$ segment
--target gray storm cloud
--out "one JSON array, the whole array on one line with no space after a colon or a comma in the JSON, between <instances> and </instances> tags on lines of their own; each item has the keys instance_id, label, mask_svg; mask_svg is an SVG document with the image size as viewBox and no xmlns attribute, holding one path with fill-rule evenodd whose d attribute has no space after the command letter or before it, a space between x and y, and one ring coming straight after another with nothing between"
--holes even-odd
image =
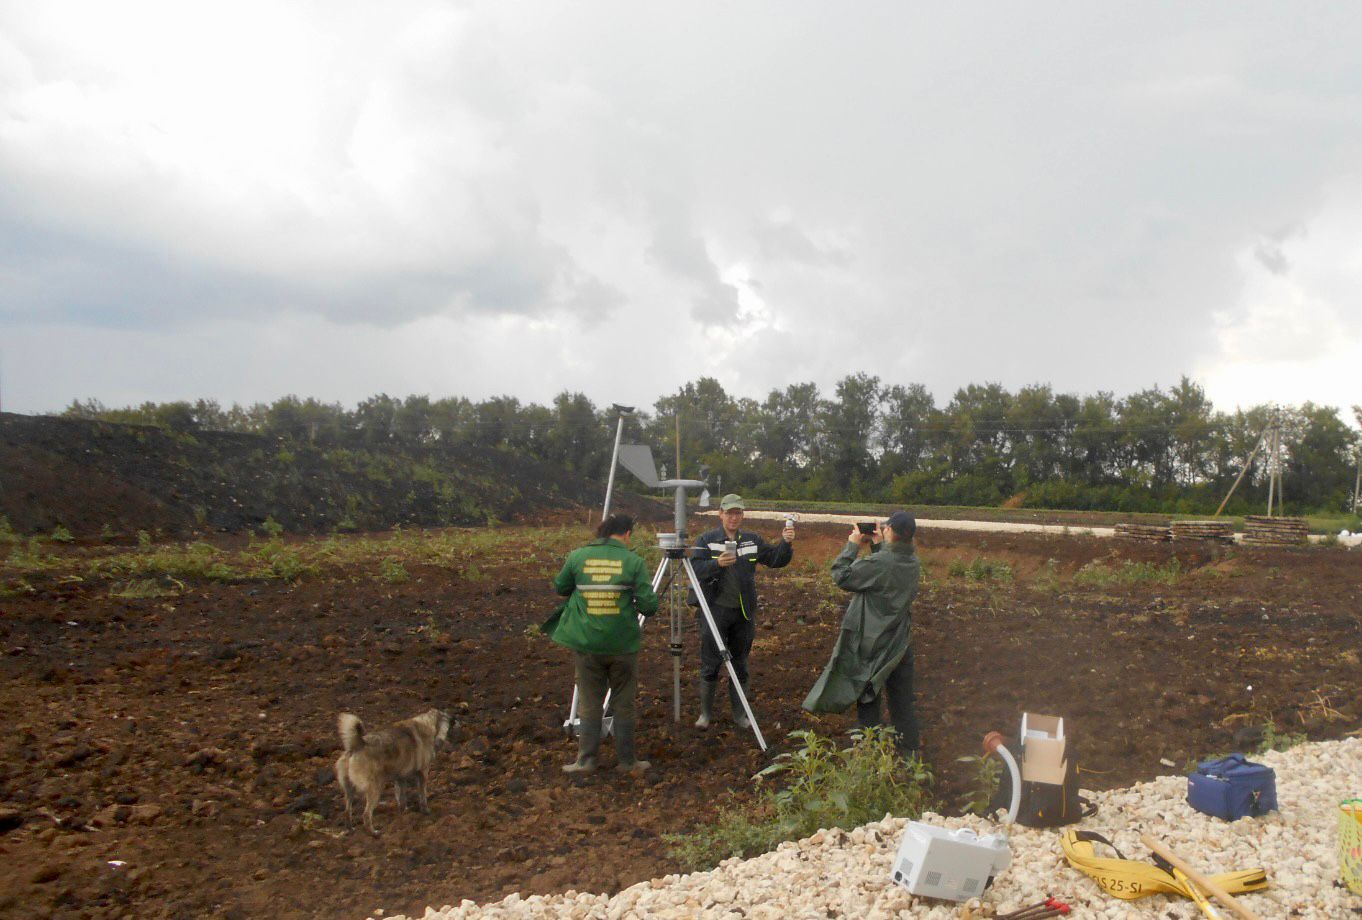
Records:
<instances>
[{"instance_id":1,"label":"gray storm cloud","mask_svg":"<svg viewBox=\"0 0 1362 920\"><path fill-rule=\"evenodd\" d=\"M1297 323L1297 346L1317 328L1359 334L1344 312L1362 211L1338 205L1361 171L1362 13L1328 4L1289 10L1263 4L1197 8L915 9L887 3L838 10L820 5L450 4L416 1L378 14L366 4L197 10L151 1L117 6L59 1L0 8L0 319L11 342L47 340L56 326L126 330L128 348L173 349L166 332L242 322L263 337L286 315L394 356L388 373L416 388L475 394L492 385L535 400L570 386L610 401L577 342L628 353L665 338L668 348L644 362L653 395L707 372L752 396L802 378L828 388L850 371L881 368L891 383L923 382L942 399L968 382L1049 383L1064 391L1133 390L1262 353L1239 345L1280 308L1247 264L1293 283L1293 297L1327 322ZM119 386L97 358L55 388L11 357L34 406ZM361 381L301 372L293 388L314 395L396 389L376 360ZM451 337L437 352L465 356L422 375L400 357L416 332ZM535 372L489 383L500 355L534 354ZM234 381L205 368L203 380L173 382L230 401ZM213 34L220 43L170 40Z\"/></svg>"}]
</instances>

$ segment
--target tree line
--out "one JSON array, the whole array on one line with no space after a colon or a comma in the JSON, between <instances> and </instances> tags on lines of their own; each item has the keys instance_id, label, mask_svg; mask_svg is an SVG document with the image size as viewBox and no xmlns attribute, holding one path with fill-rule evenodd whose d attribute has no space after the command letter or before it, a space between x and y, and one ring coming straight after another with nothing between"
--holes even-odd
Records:
<instances>
[{"instance_id":1,"label":"tree line","mask_svg":"<svg viewBox=\"0 0 1362 920\"><path fill-rule=\"evenodd\" d=\"M703 466L714 484L758 498L1029 507L1175 513L1212 512L1249 462L1229 513L1253 513L1264 505L1269 452L1254 449L1274 416L1282 432L1280 459L1288 512L1345 510L1352 505L1362 442L1337 409L1308 403L1294 407L1256 406L1231 412L1216 411L1200 386L1185 377L1167 390L1156 386L1119 399L1107 391L1085 396L1055 392L1046 384L1011 391L994 383L964 386L942 407L922 384L891 384L862 373L846 376L826 395L813 383L792 384L759 400L731 395L715 378L703 377L626 417L626 440L646 443L674 475L678 436L683 476L694 477ZM322 445L470 446L516 452L591 477L606 477L617 416L612 407L597 406L582 393L562 392L547 406L503 396L487 399L372 396L351 408L290 395L271 403L224 408L214 401L151 403L112 409L93 399L73 402L63 413L67 417L163 426L177 431L216 430L251 433ZM1362 406L1351 410L1362 426Z\"/></svg>"}]
</instances>

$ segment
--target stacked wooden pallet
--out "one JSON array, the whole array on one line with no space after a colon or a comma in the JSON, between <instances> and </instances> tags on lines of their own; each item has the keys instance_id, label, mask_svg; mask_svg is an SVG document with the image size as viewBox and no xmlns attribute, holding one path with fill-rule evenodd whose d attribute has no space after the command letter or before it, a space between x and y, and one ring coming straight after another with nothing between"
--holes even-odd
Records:
<instances>
[{"instance_id":1,"label":"stacked wooden pallet","mask_svg":"<svg viewBox=\"0 0 1362 920\"><path fill-rule=\"evenodd\" d=\"M1244 542L1258 544L1287 545L1301 544L1308 541L1308 524L1303 518L1283 517L1245 516Z\"/></svg>"},{"instance_id":2,"label":"stacked wooden pallet","mask_svg":"<svg viewBox=\"0 0 1362 920\"><path fill-rule=\"evenodd\" d=\"M1234 539L1233 526L1229 521L1204 520L1202 521L1174 521L1171 526L1171 536L1174 541L1191 540L1206 540L1227 543L1232 543Z\"/></svg>"},{"instance_id":3,"label":"stacked wooden pallet","mask_svg":"<svg viewBox=\"0 0 1362 920\"><path fill-rule=\"evenodd\" d=\"M1167 542L1170 538L1170 530L1168 526L1130 523L1117 523L1114 528L1114 533L1117 538L1143 542Z\"/></svg>"}]
</instances>

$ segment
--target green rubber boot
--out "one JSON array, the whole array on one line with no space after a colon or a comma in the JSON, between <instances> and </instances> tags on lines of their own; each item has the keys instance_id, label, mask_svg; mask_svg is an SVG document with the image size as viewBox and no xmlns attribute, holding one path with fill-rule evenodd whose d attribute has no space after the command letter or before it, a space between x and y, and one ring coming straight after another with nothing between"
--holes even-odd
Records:
<instances>
[{"instance_id":1,"label":"green rubber boot","mask_svg":"<svg viewBox=\"0 0 1362 920\"><path fill-rule=\"evenodd\" d=\"M650 762L637 759L635 739L635 720L624 721L616 719L613 727L618 758L617 770L636 774L644 772L651 766Z\"/></svg>"},{"instance_id":2,"label":"green rubber boot","mask_svg":"<svg viewBox=\"0 0 1362 920\"><path fill-rule=\"evenodd\" d=\"M563 772L571 774L586 774L594 772L601 738L602 724L600 720L593 720L581 719L578 728L578 743L579 753L576 762L562 766Z\"/></svg>"},{"instance_id":3,"label":"green rubber boot","mask_svg":"<svg viewBox=\"0 0 1362 920\"><path fill-rule=\"evenodd\" d=\"M730 682L729 689L729 697L734 720L736 727L741 730L746 730L750 728L750 723L742 707L742 703L734 687ZM743 694L747 697L750 706L751 700L749 688L751 679L742 683Z\"/></svg>"},{"instance_id":4,"label":"green rubber boot","mask_svg":"<svg viewBox=\"0 0 1362 920\"><path fill-rule=\"evenodd\" d=\"M702 679L700 683L700 696L701 714L695 723L696 727L704 729L711 726L713 705L717 689L717 681L707 681Z\"/></svg>"}]
</instances>

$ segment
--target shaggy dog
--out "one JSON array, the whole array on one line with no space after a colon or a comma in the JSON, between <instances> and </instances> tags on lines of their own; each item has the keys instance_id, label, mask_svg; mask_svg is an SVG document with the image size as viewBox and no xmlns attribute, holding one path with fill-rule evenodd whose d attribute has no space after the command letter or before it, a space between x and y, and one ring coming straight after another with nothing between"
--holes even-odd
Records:
<instances>
[{"instance_id":1,"label":"shaggy dog","mask_svg":"<svg viewBox=\"0 0 1362 920\"><path fill-rule=\"evenodd\" d=\"M341 713L338 719L339 734L344 752L336 762L335 773L344 794L347 819L353 824L352 802L357 791L365 798L364 825L371 835L377 836L372 817L383 790L390 783L394 784L397 804L403 807L407 784L415 788L418 810L427 813L426 782L435 751L445 740L451 724L449 714L436 709L431 709L419 715L399 722L385 731L366 734L362 720L350 713Z\"/></svg>"}]
</instances>

